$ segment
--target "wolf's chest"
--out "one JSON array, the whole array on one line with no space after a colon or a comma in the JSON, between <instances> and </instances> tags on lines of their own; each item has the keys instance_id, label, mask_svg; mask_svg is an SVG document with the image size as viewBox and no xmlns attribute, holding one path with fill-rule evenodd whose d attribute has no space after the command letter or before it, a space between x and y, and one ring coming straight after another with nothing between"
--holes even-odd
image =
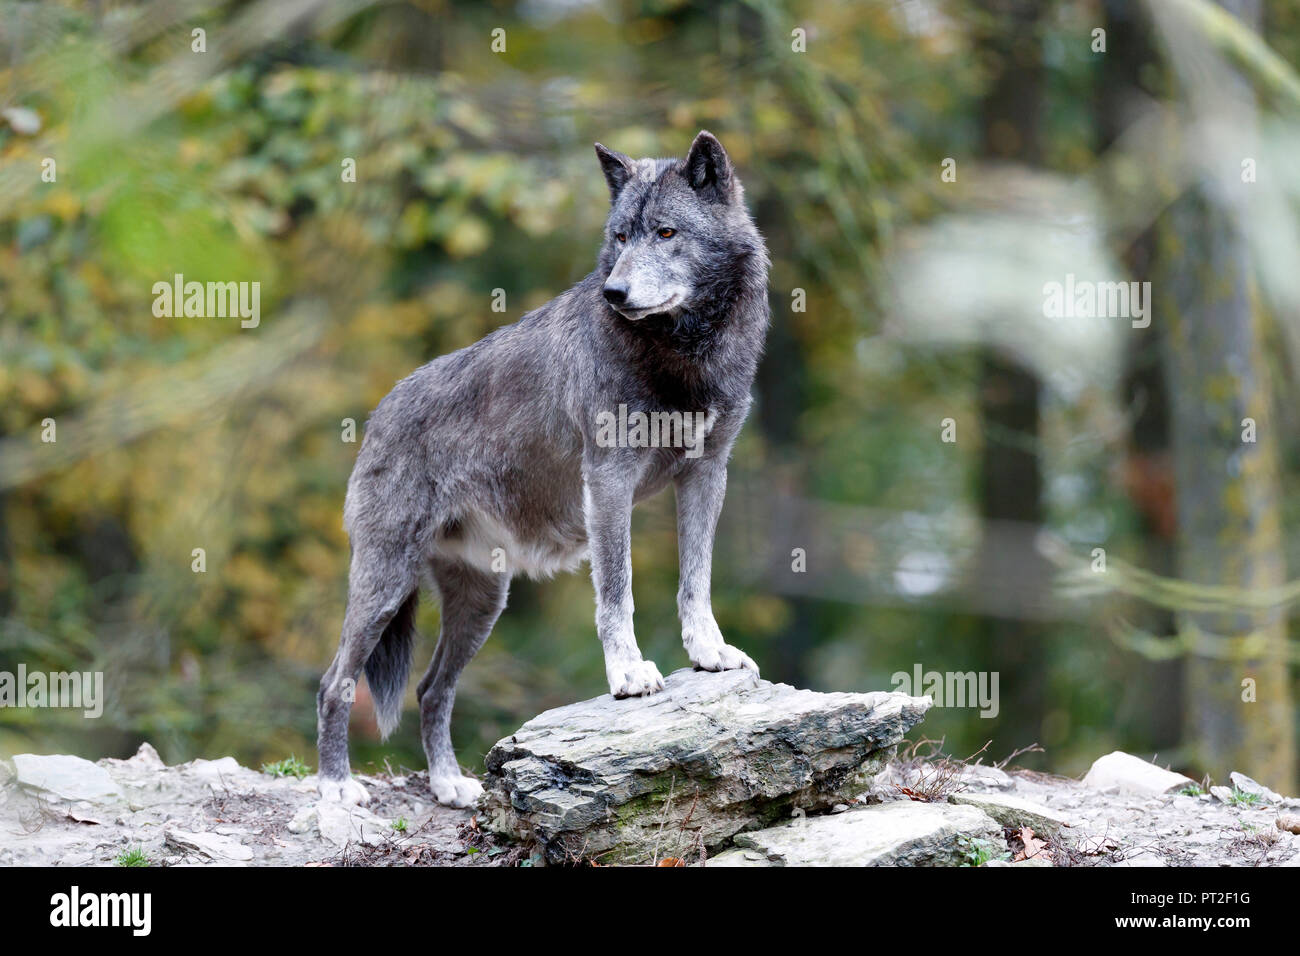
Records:
<instances>
[{"instance_id":1,"label":"wolf's chest","mask_svg":"<svg viewBox=\"0 0 1300 956\"><path fill-rule=\"evenodd\" d=\"M606 409L596 412L594 442L599 448L665 449L678 451L687 459L699 458L703 453L704 444L717 422L718 412L712 408L701 410L664 410L620 403L616 409Z\"/></svg>"}]
</instances>

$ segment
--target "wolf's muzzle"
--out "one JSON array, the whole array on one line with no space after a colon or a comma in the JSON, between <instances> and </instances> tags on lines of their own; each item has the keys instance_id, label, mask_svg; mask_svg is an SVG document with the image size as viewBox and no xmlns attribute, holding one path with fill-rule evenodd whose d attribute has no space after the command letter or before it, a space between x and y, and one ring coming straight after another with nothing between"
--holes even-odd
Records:
<instances>
[{"instance_id":1,"label":"wolf's muzzle","mask_svg":"<svg viewBox=\"0 0 1300 956\"><path fill-rule=\"evenodd\" d=\"M625 281L612 280L605 283L603 290L604 298L613 306L617 307L626 304L628 287Z\"/></svg>"}]
</instances>

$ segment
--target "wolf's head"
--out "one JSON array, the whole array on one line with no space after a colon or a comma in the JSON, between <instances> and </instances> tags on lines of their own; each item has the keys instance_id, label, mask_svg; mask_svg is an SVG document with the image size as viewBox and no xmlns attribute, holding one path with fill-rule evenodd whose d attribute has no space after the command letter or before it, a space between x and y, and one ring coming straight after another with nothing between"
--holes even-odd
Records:
<instances>
[{"instance_id":1,"label":"wolf's head","mask_svg":"<svg viewBox=\"0 0 1300 956\"><path fill-rule=\"evenodd\" d=\"M685 159L633 159L598 144L594 145L611 193L611 208L598 261L599 274L605 277L603 294L610 307L629 320L637 320L656 315L715 314L732 304L739 286L748 280L766 281L766 255L762 240L744 205L742 187L722 144L708 131L698 133Z\"/></svg>"}]
</instances>

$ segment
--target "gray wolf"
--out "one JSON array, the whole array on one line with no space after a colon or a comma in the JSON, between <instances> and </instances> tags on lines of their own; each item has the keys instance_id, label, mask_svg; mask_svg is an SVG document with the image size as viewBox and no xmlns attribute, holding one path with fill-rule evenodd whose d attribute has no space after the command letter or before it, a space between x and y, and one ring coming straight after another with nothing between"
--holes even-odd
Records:
<instances>
[{"instance_id":1,"label":"gray wolf","mask_svg":"<svg viewBox=\"0 0 1300 956\"><path fill-rule=\"evenodd\" d=\"M767 249L744 204L742 188L727 152L713 135L701 130L684 159L634 159L595 144L612 202L595 270L556 299L462 350L437 358L398 383L371 415L347 490L343 517L352 548L347 607L338 652L320 683L317 707L321 797L351 803L368 800L364 788L350 777L346 728L356 682L364 669L384 736L397 725L411 662L420 582L427 581L441 600L441 632L431 663L417 689L431 791L440 803L468 807L483 792L477 781L462 775L451 745L449 726L458 675L486 640L504 606L512 575L548 576L591 559L597 625L611 694L618 698L660 692L664 682L655 664L643 659L634 636L629 525L634 504L672 484L677 502L680 578L678 605L685 651L697 669L758 668L746 654L725 642L711 610L710 583L714 532L724 497L728 456L750 406L750 391L769 322ZM650 441L642 424L653 419L670 440Z\"/></svg>"}]
</instances>

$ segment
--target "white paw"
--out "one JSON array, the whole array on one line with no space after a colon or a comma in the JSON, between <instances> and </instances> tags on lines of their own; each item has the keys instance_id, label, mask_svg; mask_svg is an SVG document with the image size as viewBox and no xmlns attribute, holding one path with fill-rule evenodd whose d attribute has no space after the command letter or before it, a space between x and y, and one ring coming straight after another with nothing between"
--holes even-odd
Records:
<instances>
[{"instance_id":1,"label":"white paw","mask_svg":"<svg viewBox=\"0 0 1300 956\"><path fill-rule=\"evenodd\" d=\"M758 673L758 666L748 655L731 645L725 643L701 645L687 645L688 655L696 669L715 672L745 668Z\"/></svg>"},{"instance_id":2,"label":"white paw","mask_svg":"<svg viewBox=\"0 0 1300 956\"><path fill-rule=\"evenodd\" d=\"M461 808L473 807L483 792L483 788L477 780L457 774L443 775L434 775L431 771L429 779L430 788L437 802L446 806Z\"/></svg>"},{"instance_id":3,"label":"white paw","mask_svg":"<svg viewBox=\"0 0 1300 956\"><path fill-rule=\"evenodd\" d=\"M344 806L362 805L368 803L370 799L368 792L362 785L349 776L342 780L320 779L318 785L322 801L342 804Z\"/></svg>"},{"instance_id":4,"label":"white paw","mask_svg":"<svg viewBox=\"0 0 1300 956\"><path fill-rule=\"evenodd\" d=\"M606 668L611 694L616 698L648 695L664 690L664 680L654 662L641 660L618 664Z\"/></svg>"}]
</instances>

